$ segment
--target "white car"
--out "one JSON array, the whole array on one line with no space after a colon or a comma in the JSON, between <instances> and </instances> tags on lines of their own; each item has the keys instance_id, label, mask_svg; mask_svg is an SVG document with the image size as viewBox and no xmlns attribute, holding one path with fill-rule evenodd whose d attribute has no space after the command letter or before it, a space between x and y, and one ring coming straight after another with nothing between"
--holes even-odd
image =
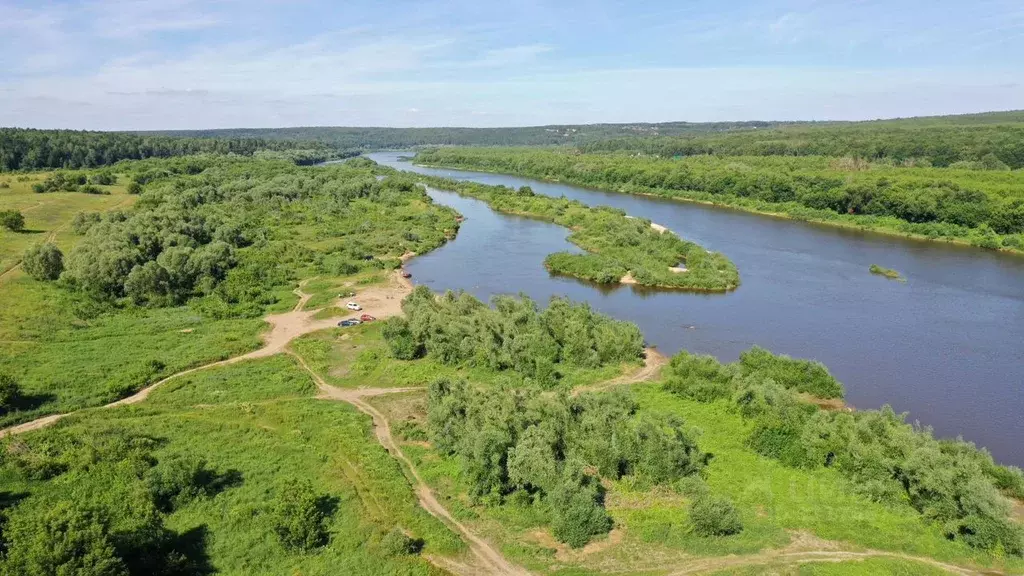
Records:
<instances>
[{"instance_id":1,"label":"white car","mask_svg":"<svg viewBox=\"0 0 1024 576\"><path fill-rule=\"evenodd\" d=\"M360 306L355 302L351 301L349 302L348 302L346 306L349 310L358 311L362 310L361 306Z\"/></svg>"}]
</instances>

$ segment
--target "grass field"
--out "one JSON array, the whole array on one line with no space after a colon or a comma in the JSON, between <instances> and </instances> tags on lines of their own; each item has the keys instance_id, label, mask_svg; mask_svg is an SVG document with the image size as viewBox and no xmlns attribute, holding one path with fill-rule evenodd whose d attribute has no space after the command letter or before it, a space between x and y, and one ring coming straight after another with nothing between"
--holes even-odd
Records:
<instances>
[{"instance_id":1,"label":"grass field","mask_svg":"<svg viewBox=\"0 0 1024 576\"><path fill-rule=\"evenodd\" d=\"M231 472L242 480L212 496L199 498L169 515L166 525L179 533L203 535L203 550L210 568L222 574L397 574L422 575L439 573L419 556L386 558L375 548L382 535L396 526L424 542L424 554L452 555L462 552L461 540L419 507L401 468L373 438L368 418L346 404L313 399L314 386L309 377L286 355L196 373L157 390L144 404L76 415L59 424L61 434L86 436L112 429L158 438L162 443L156 458L179 454L203 458L220 473ZM298 480L310 480L318 490L333 497L337 505L330 522L331 544L314 553L301 554L287 551L277 541L265 514L277 491ZM5 490L28 491L41 498L68 488L59 479L46 483L27 483L5 471Z\"/></svg>"},{"instance_id":2,"label":"grass field","mask_svg":"<svg viewBox=\"0 0 1024 576\"><path fill-rule=\"evenodd\" d=\"M33 184L45 180L49 173L34 173L20 176L9 174L0 175L0 182L7 182L11 188L0 188L0 206L5 210L18 210L25 216L25 230L17 233L0 228L0 275L6 272L19 263L23 252L34 244L47 240L52 241L65 252L73 246L76 238L69 225L73 217L79 212L87 211L100 212L118 208L127 208L138 198L127 194L124 185L102 186L101 190L108 191L109 195L89 194L73 192L34 193L31 188Z\"/></svg>"}]
</instances>

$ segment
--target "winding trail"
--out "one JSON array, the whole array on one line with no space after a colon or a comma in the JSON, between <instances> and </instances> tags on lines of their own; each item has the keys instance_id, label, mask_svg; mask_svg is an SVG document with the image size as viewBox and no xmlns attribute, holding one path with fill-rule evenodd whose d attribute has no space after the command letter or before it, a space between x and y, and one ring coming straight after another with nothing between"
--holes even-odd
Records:
<instances>
[{"instance_id":1,"label":"winding trail","mask_svg":"<svg viewBox=\"0 0 1024 576\"><path fill-rule=\"evenodd\" d=\"M888 558L916 562L960 576L990 576L1004 573L993 569L974 569L942 562L934 559L906 554L869 549L856 551L842 549L842 543L823 540L805 532L791 532L795 539L785 548L767 550L754 554L694 559L669 569L667 576L686 576L731 570L753 566L801 565L811 563L833 563L857 561L873 558Z\"/></svg>"},{"instance_id":2,"label":"winding trail","mask_svg":"<svg viewBox=\"0 0 1024 576\"><path fill-rule=\"evenodd\" d=\"M289 343L300 336L336 326L337 319L316 320L312 317L320 310L301 310L312 296L303 292L302 287L312 279L306 279L293 291L300 299L291 312L268 315L264 319L271 327L270 331L263 334L264 347L245 354L187 369L169 376L141 389L134 394L98 408L86 408L66 413L46 416L25 423L0 430L0 438L40 429L53 424L66 416L84 411L136 404L148 398L154 390L175 379L203 370L232 364L251 359L263 358L284 352ZM397 274L384 286L367 288L359 293L358 298L364 312L380 318L401 314L401 299L411 291L411 283Z\"/></svg>"},{"instance_id":3,"label":"winding trail","mask_svg":"<svg viewBox=\"0 0 1024 576\"><path fill-rule=\"evenodd\" d=\"M319 398L347 402L372 418L375 434L379 442L393 457L397 458L410 475L414 485L420 505L429 513L461 535L481 565L473 567L451 562L440 562L449 570L455 569L464 574L480 574L483 568L484 573L502 576L528 576L530 572L510 562L494 547L452 516L438 500L431 489L422 478L412 461L405 455L393 437L388 419L363 398L386 394L419 391L423 388L376 388L342 389L329 385L316 372L312 370L301 356L291 351L286 351L312 376L320 391Z\"/></svg>"}]
</instances>

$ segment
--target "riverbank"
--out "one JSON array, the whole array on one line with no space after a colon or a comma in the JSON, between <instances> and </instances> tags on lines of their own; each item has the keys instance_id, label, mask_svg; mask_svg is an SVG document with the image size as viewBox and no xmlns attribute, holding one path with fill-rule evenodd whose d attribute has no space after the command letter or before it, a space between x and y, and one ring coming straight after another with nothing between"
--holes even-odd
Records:
<instances>
[{"instance_id":1,"label":"riverbank","mask_svg":"<svg viewBox=\"0 0 1024 576\"><path fill-rule=\"evenodd\" d=\"M954 236L932 236L922 233L898 229L897 227L915 224L889 217L841 214L799 206L800 214L749 205L748 199L742 198L727 199L696 191L666 190L654 188L630 189L624 187L598 186L570 178L554 178L522 171L501 171L474 164L444 164L419 162L414 158L415 165L435 169L465 170L490 174L519 176L556 184L567 184L599 191L669 200L740 211L770 217L809 223L925 242L935 242L982 249L1024 257L1024 245L1018 247L985 245L980 241ZM877 220L891 220L878 224ZM820 215L813 215L809 212L820 212ZM873 219L866 223L865 219Z\"/></svg>"},{"instance_id":2,"label":"riverbank","mask_svg":"<svg viewBox=\"0 0 1024 576\"><path fill-rule=\"evenodd\" d=\"M554 223L569 229L568 240L588 253L560 252L548 255L544 260L544 266L550 273L606 284L633 284L654 289L717 293L734 291L740 284L738 269L725 255L707 250L696 243L684 240L663 226L631 217L620 211L603 207L594 207L578 202L535 194L527 188L513 189L427 176L422 179L426 185L483 201L495 211Z\"/></svg>"}]
</instances>

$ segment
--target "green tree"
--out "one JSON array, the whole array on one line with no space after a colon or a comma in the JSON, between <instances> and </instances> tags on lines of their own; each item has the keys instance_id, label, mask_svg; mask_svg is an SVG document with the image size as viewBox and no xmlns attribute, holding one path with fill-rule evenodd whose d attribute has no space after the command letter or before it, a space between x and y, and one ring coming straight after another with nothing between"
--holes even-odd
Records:
<instances>
[{"instance_id":1,"label":"green tree","mask_svg":"<svg viewBox=\"0 0 1024 576\"><path fill-rule=\"evenodd\" d=\"M311 484L307 481L293 483L283 488L278 500L271 513L273 529L281 543L287 548L295 550L308 551L324 546L330 540L326 524L326 517L321 508L322 499L314 490Z\"/></svg>"},{"instance_id":2,"label":"green tree","mask_svg":"<svg viewBox=\"0 0 1024 576\"><path fill-rule=\"evenodd\" d=\"M612 521L604 508L604 490L598 479L583 473L578 467L568 465L561 482L551 495L549 500L552 511L552 531L555 538L575 548L581 547L587 544L593 536L606 533L612 528Z\"/></svg>"},{"instance_id":3,"label":"green tree","mask_svg":"<svg viewBox=\"0 0 1024 576\"><path fill-rule=\"evenodd\" d=\"M63 253L52 243L47 242L43 244L34 246L25 252L22 265L26 273L39 281L53 281L59 278L64 269L64 260Z\"/></svg>"},{"instance_id":4,"label":"green tree","mask_svg":"<svg viewBox=\"0 0 1024 576\"><path fill-rule=\"evenodd\" d=\"M15 232L19 232L24 229L25 219L21 212L14 210L2 210L0 213L0 226L1 226Z\"/></svg>"}]
</instances>

